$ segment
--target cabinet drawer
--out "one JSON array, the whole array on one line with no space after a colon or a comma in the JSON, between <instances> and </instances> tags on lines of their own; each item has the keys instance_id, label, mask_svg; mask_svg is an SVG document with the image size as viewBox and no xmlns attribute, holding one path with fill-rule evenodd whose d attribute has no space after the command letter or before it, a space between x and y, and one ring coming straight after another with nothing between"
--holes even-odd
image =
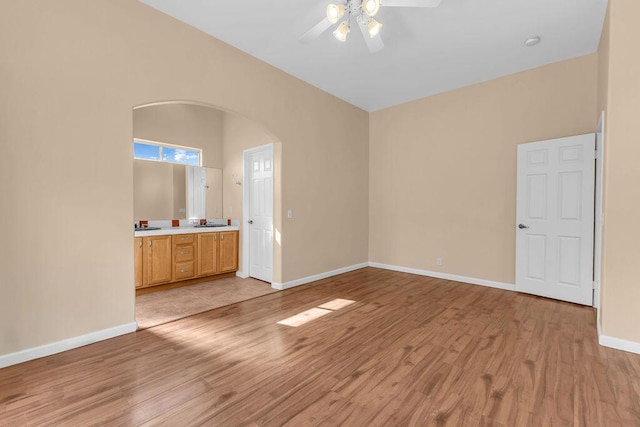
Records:
<instances>
[{"instance_id":1,"label":"cabinet drawer","mask_svg":"<svg viewBox=\"0 0 640 427\"><path fill-rule=\"evenodd\" d=\"M175 262L194 261L195 259L195 244L185 244L183 245L175 245L174 250Z\"/></svg>"},{"instance_id":2,"label":"cabinet drawer","mask_svg":"<svg viewBox=\"0 0 640 427\"><path fill-rule=\"evenodd\" d=\"M194 261L189 261L185 262L175 263L174 276L174 280L180 280L195 277L195 265Z\"/></svg>"},{"instance_id":3,"label":"cabinet drawer","mask_svg":"<svg viewBox=\"0 0 640 427\"><path fill-rule=\"evenodd\" d=\"M180 235L173 235L173 243L174 245L178 244L191 243L195 243L194 234L182 234Z\"/></svg>"}]
</instances>

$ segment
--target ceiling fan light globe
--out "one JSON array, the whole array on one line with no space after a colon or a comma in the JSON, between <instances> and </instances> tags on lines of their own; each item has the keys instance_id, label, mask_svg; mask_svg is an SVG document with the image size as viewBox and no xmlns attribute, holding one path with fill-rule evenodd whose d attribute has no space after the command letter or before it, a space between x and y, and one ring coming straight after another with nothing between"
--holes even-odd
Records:
<instances>
[{"instance_id":1,"label":"ceiling fan light globe","mask_svg":"<svg viewBox=\"0 0 640 427\"><path fill-rule=\"evenodd\" d=\"M349 28L346 22L342 22L336 29L333 33L334 37L338 40L342 42L346 42L347 35L349 32Z\"/></svg>"},{"instance_id":2,"label":"ceiling fan light globe","mask_svg":"<svg viewBox=\"0 0 640 427\"><path fill-rule=\"evenodd\" d=\"M361 6L364 13L370 17L372 17L376 15L379 10L380 6L380 1L378 0L363 0L362 4Z\"/></svg>"},{"instance_id":3,"label":"ceiling fan light globe","mask_svg":"<svg viewBox=\"0 0 640 427\"><path fill-rule=\"evenodd\" d=\"M379 22L374 19L371 19L369 23L366 26L370 37L373 38L377 35L378 35L383 25Z\"/></svg>"},{"instance_id":4,"label":"ceiling fan light globe","mask_svg":"<svg viewBox=\"0 0 640 427\"><path fill-rule=\"evenodd\" d=\"M327 7L326 16L327 14L327 19L333 24L335 24L344 14L345 9L343 5L329 4Z\"/></svg>"},{"instance_id":5,"label":"ceiling fan light globe","mask_svg":"<svg viewBox=\"0 0 640 427\"><path fill-rule=\"evenodd\" d=\"M524 45L527 47L531 47L536 45L540 43L541 39L539 36L534 36L525 40Z\"/></svg>"}]
</instances>

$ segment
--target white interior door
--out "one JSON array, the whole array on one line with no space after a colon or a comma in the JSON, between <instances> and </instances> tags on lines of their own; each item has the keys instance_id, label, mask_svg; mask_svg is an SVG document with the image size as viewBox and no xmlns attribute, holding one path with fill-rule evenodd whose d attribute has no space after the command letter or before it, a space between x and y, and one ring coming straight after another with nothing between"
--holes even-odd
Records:
<instances>
[{"instance_id":1,"label":"white interior door","mask_svg":"<svg viewBox=\"0 0 640 427\"><path fill-rule=\"evenodd\" d=\"M516 290L523 292L591 306L593 297L594 182L595 154L595 134L589 134L519 145L517 163L516 282Z\"/></svg>"},{"instance_id":2,"label":"white interior door","mask_svg":"<svg viewBox=\"0 0 640 427\"><path fill-rule=\"evenodd\" d=\"M250 188L249 189L249 216L247 225L249 234L249 276L271 283L272 279L273 265L273 150L270 146L249 153L248 160Z\"/></svg>"}]
</instances>

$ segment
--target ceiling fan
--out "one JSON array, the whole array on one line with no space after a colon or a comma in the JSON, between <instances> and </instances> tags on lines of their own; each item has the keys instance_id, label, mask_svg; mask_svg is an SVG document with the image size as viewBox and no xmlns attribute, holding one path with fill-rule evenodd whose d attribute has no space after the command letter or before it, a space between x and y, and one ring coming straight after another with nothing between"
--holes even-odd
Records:
<instances>
[{"instance_id":1,"label":"ceiling fan","mask_svg":"<svg viewBox=\"0 0 640 427\"><path fill-rule=\"evenodd\" d=\"M433 8L439 6L442 0L342 0L339 4L328 4L325 18L300 37L301 42L308 43L316 39L323 33L342 19L333 32L334 37L341 42L345 42L351 26L352 18L355 20L362 33L367 46L371 54L380 50L385 47L379 34L382 24L373 18L381 7L429 7Z\"/></svg>"}]
</instances>

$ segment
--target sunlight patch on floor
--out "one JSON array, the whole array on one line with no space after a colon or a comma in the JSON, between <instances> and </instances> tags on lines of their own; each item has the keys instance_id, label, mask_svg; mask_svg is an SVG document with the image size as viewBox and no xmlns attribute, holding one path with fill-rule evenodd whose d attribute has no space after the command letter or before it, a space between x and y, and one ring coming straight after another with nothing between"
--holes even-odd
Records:
<instances>
[{"instance_id":1,"label":"sunlight patch on floor","mask_svg":"<svg viewBox=\"0 0 640 427\"><path fill-rule=\"evenodd\" d=\"M283 320L277 322L277 324L294 327L300 326L313 320L354 303L355 301L343 299L335 299L316 307L305 311Z\"/></svg>"},{"instance_id":2,"label":"sunlight patch on floor","mask_svg":"<svg viewBox=\"0 0 640 427\"><path fill-rule=\"evenodd\" d=\"M356 302L352 300L340 299L339 298L331 301L318 306L318 308L326 309L334 311L345 307L351 304L355 303Z\"/></svg>"},{"instance_id":3,"label":"sunlight patch on floor","mask_svg":"<svg viewBox=\"0 0 640 427\"><path fill-rule=\"evenodd\" d=\"M312 308L288 318L277 322L279 324L288 326L295 327L302 325L312 320L316 319L332 312L333 311L329 310L318 308Z\"/></svg>"}]
</instances>

